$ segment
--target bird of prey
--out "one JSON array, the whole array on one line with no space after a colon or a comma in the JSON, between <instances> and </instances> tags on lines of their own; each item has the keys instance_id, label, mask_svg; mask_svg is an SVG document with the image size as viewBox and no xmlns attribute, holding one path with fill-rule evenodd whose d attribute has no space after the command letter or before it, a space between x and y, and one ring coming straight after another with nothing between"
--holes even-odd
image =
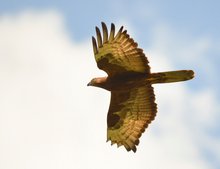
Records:
<instances>
[{"instance_id":1,"label":"bird of prey","mask_svg":"<svg viewBox=\"0 0 220 169\"><path fill-rule=\"evenodd\" d=\"M111 24L110 35L108 32L106 24L102 22L102 28L103 38L98 27L96 27L96 32L97 40L92 36L92 43L96 62L99 69L103 70L107 73L108 77L101 77L93 78L88 84L88 86L93 86L105 89L111 92L111 98L107 118L107 141L111 140L111 144L117 143L118 147L123 145L127 151L131 151L136 152L136 147L139 143L139 139L144 131L155 117L157 110L157 105L155 102L155 96L152 84L176 82L189 80L194 77L194 72L191 70L183 70L155 73L151 73L149 63L142 49L138 48L138 44L130 37L126 30L123 30L123 25L119 30L115 36L115 25Z\"/></svg>"}]
</instances>

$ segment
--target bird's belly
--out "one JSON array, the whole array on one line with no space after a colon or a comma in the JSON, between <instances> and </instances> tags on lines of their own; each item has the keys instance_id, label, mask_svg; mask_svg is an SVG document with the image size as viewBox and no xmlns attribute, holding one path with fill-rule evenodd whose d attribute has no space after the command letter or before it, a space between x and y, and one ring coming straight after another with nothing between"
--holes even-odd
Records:
<instances>
[{"instance_id":1,"label":"bird's belly","mask_svg":"<svg viewBox=\"0 0 220 169\"><path fill-rule=\"evenodd\" d=\"M113 79L109 80L106 85L106 89L110 91L115 91L126 90L130 90L132 88L141 86L146 85L146 77L133 77L129 78L123 77L119 77L121 78Z\"/></svg>"}]
</instances>

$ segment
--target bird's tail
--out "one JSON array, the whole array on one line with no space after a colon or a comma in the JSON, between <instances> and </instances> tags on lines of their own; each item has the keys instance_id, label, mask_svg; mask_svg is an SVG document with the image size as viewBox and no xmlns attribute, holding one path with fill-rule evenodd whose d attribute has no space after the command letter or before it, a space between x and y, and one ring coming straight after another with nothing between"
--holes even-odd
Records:
<instances>
[{"instance_id":1,"label":"bird's tail","mask_svg":"<svg viewBox=\"0 0 220 169\"><path fill-rule=\"evenodd\" d=\"M156 73L152 73L150 78L148 79L150 80L152 84L161 83L167 83L183 81L189 80L193 78L194 76L194 72L191 70L180 70L176 71L162 72Z\"/></svg>"}]
</instances>

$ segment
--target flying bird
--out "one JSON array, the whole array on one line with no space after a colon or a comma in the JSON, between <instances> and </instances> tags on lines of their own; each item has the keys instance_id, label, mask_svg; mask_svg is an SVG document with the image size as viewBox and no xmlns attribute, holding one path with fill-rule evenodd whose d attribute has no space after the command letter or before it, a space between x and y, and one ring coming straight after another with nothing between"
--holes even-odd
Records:
<instances>
[{"instance_id":1,"label":"flying bird","mask_svg":"<svg viewBox=\"0 0 220 169\"><path fill-rule=\"evenodd\" d=\"M117 144L118 147L123 145L127 151L131 151L136 152L136 147L139 143L139 139L144 131L155 117L157 110L157 105L155 102L155 96L152 84L176 82L189 80L194 77L194 72L191 70L183 70L155 73L151 73L149 63L142 49L138 48L138 44L130 37L126 30L123 30L123 25L119 30L115 36L115 25L111 24L110 35L108 32L106 24L102 22L102 29L103 37L98 27L96 27L96 32L97 40L92 36L92 42L95 59L97 63L98 68L105 71L108 76L106 77L101 77L93 78L88 84L88 86L93 86L105 89L111 92L111 98L107 118L107 141L111 140L111 144Z\"/></svg>"}]
</instances>

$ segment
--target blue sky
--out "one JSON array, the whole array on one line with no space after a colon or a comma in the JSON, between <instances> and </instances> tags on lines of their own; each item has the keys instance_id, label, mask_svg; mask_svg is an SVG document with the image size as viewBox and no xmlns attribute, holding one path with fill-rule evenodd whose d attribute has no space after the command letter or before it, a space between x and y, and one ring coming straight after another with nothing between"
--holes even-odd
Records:
<instances>
[{"instance_id":1,"label":"blue sky","mask_svg":"<svg viewBox=\"0 0 220 169\"><path fill-rule=\"evenodd\" d=\"M9 14L15 14L22 11L27 10L45 11L46 10L56 10L62 13L64 17L66 28L72 38L78 41L82 41L87 39L92 35L94 35L94 31L93 27L103 21L109 23L125 22L132 26L135 30L135 37L142 47L150 47L153 33L156 26L163 25L169 26L174 36L180 36L181 40L177 42L181 48L182 43L191 43L191 38L198 39L202 37L209 39L212 49L203 55L209 56L209 60L213 63L215 67L218 67L219 56L220 34L219 36L220 25L218 18L220 17L220 13L218 9L220 3L217 1L185 1L181 2L172 0L166 1L90 1L34 1L30 1L20 1L16 3L18 1L7 1L1 2L0 11L2 15ZM208 79L207 83L212 83ZM210 85L217 85L214 83Z\"/></svg>"},{"instance_id":2,"label":"blue sky","mask_svg":"<svg viewBox=\"0 0 220 169\"><path fill-rule=\"evenodd\" d=\"M220 95L218 74L220 70L218 65L220 52L220 22L219 1L176 1L172 0L166 1L116 1L27 1L0 1L0 94L0 115L1 119L0 142L0 168L112 168L116 163L118 167L143 168L180 168L218 169L220 165L220 139L219 108ZM92 52L91 36L95 35L95 26L100 26L101 21L107 22L108 27L112 21L118 29L122 24L128 32L145 52L148 57L153 72L180 69L193 69L197 75L194 80L188 82L164 85L155 85L156 100L159 107L157 117L143 135L136 154L126 153L123 148L117 148L106 143L106 115L109 103L109 93L99 89L86 87L87 82L94 76L105 74L97 69Z\"/></svg>"},{"instance_id":3,"label":"blue sky","mask_svg":"<svg viewBox=\"0 0 220 169\"><path fill-rule=\"evenodd\" d=\"M146 30L152 24L160 22L165 22L170 24L181 32L185 32L194 36L200 36L204 34L207 34L214 37L219 38L218 31L220 27L218 20L220 14L218 10L219 4L218 0L206 1L185 1L181 2L172 0L166 1L137 1L135 2L130 0L126 1L97 1L64 1L20 1L16 3L18 1L9 0L11 1L1 1L1 6L0 8L1 14L8 13L13 13L28 9L42 10L55 9L61 11L67 21L68 26L77 33L72 33L79 39L84 39L92 33L87 31L87 27L91 27L103 20L106 22L116 22L120 19L127 20L132 23L142 31ZM150 14L153 18L148 17Z\"/></svg>"}]
</instances>

